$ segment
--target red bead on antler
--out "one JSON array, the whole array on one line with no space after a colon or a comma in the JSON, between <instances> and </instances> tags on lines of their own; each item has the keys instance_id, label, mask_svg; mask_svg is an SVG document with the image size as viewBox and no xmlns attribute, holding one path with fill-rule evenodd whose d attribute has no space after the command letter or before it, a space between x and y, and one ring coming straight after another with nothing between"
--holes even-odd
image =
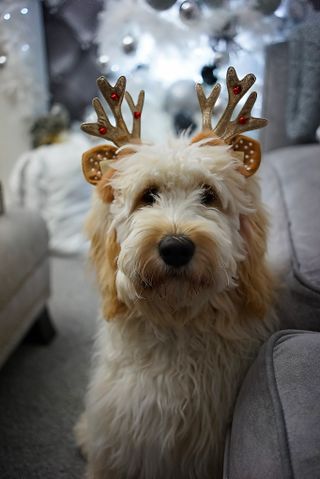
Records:
<instances>
[{"instance_id":1,"label":"red bead on antler","mask_svg":"<svg viewBox=\"0 0 320 479\"><path fill-rule=\"evenodd\" d=\"M99 133L102 135L106 134L107 130L107 128L103 126L99 127Z\"/></svg>"},{"instance_id":2,"label":"red bead on antler","mask_svg":"<svg viewBox=\"0 0 320 479\"><path fill-rule=\"evenodd\" d=\"M240 116L238 120L238 123L241 124L246 124L248 120L249 119L244 116Z\"/></svg>"},{"instance_id":3,"label":"red bead on antler","mask_svg":"<svg viewBox=\"0 0 320 479\"><path fill-rule=\"evenodd\" d=\"M241 93L242 89L240 85L237 85L233 87L233 92L235 95L239 95Z\"/></svg>"}]
</instances>

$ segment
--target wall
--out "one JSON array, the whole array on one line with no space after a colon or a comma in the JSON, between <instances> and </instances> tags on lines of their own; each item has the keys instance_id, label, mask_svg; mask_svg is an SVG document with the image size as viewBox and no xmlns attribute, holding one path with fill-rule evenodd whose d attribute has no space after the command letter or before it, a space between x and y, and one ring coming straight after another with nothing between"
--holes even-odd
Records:
<instances>
[{"instance_id":1,"label":"wall","mask_svg":"<svg viewBox=\"0 0 320 479\"><path fill-rule=\"evenodd\" d=\"M7 202L9 199L8 181L11 171L20 155L30 147L29 130L34 117L46 111L48 102L46 65L41 4L39 0L2 0L0 4L0 57L4 52L8 58L5 65L0 68L0 178L3 184ZM11 33L6 39L6 31ZM25 12L27 8L27 13L22 14L21 11ZM36 86L36 95L33 93Z\"/></svg>"}]
</instances>

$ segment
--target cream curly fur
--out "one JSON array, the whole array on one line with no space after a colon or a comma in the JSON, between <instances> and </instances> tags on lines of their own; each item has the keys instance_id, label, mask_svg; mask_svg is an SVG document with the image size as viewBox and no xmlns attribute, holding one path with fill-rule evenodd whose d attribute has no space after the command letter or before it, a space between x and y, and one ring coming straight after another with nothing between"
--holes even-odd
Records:
<instances>
[{"instance_id":1,"label":"cream curly fur","mask_svg":"<svg viewBox=\"0 0 320 479\"><path fill-rule=\"evenodd\" d=\"M136 146L129 156L124 153L112 166L116 172L101 179L88 222L88 230L92 246L92 259L96 269L102 302L102 318L97 339L85 414L77 427L78 442L88 454L88 474L91 479L215 479L221 478L224 441L237 392L246 371L262 343L277 326L272 313L273 279L265 259L267 222L256 177L244 178L238 171L239 162L233 156L228 146L220 144L212 146L207 138L190 145L187 139L182 138L162 146ZM190 264L173 273L165 264L158 253L158 242L167 234L184 234L194 242L196 249ZM203 185L212 185L218 196L217 204L209 208L200 203ZM152 207L143 205L140 200L143 190L155 185L160 193Z\"/></svg>"}]
</instances>

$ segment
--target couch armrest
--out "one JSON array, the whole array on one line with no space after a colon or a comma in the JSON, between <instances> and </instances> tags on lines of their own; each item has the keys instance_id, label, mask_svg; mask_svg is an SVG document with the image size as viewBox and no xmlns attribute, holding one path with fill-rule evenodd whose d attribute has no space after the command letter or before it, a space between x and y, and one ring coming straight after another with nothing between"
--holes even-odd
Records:
<instances>
[{"instance_id":1,"label":"couch armrest","mask_svg":"<svg viewBox=\"0 0 320 479\"><path fill-rule=\"evenodd\" d=\"M320 435L320 373L319 369L320 353L320 333L288 330L279 332L272 336L262 348L255 362L250 369L240 391L234 413L229 449L225 455L227 479L289 479L295 478L312 479L320 477L320 455L319 451Z\"/></svg>"}]
</instances>

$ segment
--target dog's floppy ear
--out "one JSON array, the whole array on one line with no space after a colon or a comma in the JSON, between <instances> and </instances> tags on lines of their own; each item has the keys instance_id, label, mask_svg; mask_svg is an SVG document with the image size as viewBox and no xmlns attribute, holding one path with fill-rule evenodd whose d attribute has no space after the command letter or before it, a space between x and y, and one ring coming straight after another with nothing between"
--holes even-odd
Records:
<instances>
[{"instance_id":1,"label":"dog's floppy ear","mask_svg":"<svg viewBox=\"0 0 320 479\"><path fill-rule=\"evenodd\" d=\"M98 278L101 291L102 301L102 308L104 316L107 320L111 320L119 316L123 316L127 310L126 306L118 298L116 284L117 264L117 260L120 250L115 230L106 231L105 229L100 227L100 221L96 214L91 214L88 219L86 226L88 234L91 240L91 246L90 253L91 259L96 268Z\"/></svg>"},{"instance_id":2,"label":"dog's floppy ear","mask_svg":"<svg viewBox=\"0 0 320 479\"><path fill-rule=\"evenodd\" d=\"M245 242L247 251L247 259L240 264L239 271L239 287L238 291L241 295L244 303L244 308L256 317L263 317L267 311L273 298L274 284L274 279L271 274L266 262L267 236L266 237L268 224L266 213L261 205L255 213L248 215L244 215L240 217L240 232Z\"/></svg>"},{"instance_id":3,"label":"dog's floppy ear","mask_svg":"<svg viewBox=\"0 0 320 479\"><path fill-rule=\"evenodd\" d=\"M232 141L232 147L236 155L244 164L239 167L239 171L246 177L253 175L258 169L260 165L261 161L261 150L259 141L253 139L253 138L243 135L237 135Z\"/></svg>"}]
</instances>

